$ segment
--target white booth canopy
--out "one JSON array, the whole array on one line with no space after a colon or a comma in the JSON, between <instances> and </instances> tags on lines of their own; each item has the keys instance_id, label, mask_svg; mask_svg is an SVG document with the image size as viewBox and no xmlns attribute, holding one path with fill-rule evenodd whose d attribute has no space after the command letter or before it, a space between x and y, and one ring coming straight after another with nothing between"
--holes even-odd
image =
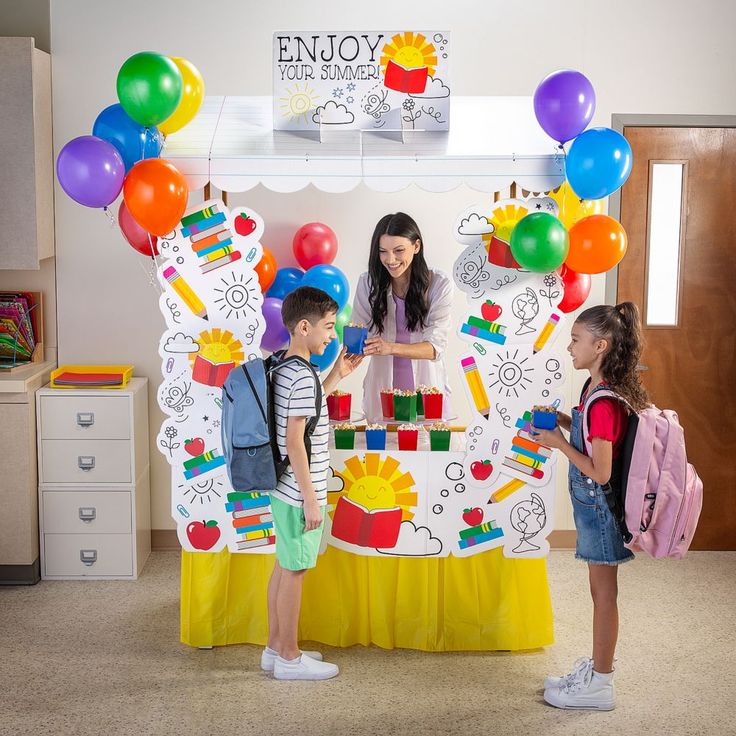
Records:
<instances>
[{"instance_id":1,"label":"white booth canopy","mask_svg":"<svg viewBox=\"0 0 736 736\"><path fill-rule=\"evenodd\" d=\"M394 192L413 183L430 192L448 191L462 184L484 192L499 192L514 183L527 191L540 192L557 188L564 180L564 155L536 122L531 97L452 97L449 133L406 130L325 130L318 132L272 130L272 97L224 97L207 97L195 119L181 131L168 136L161 156L171 161L186 177L191 191L210 183L224 192L245 192L260 183L276 192L295 192L311 184L324 192L347 192L363 182L376 191Z\"/></svg>"}]
</instances>

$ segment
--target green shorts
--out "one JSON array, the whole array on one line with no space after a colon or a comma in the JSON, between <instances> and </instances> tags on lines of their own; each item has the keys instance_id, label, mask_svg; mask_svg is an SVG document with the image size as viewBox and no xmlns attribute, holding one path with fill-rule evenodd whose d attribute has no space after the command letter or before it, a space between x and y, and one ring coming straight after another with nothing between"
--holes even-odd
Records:
<instances>
[{"instance_id":1,"label":"green shorts","mask_svg":"<svg viewBox=\"0 0 736 736\"><path fill-rule=\"evenodd\" d=\"M315 567L324 528L324 523L318 528L308 532L304 531L305 521L303 507L293 506L271 495L271 505L275 535L275 551L277 559L282 568L293 571L307 570ZM327 507L322 507L323 518Z\"/></svg>"}]
</instances>

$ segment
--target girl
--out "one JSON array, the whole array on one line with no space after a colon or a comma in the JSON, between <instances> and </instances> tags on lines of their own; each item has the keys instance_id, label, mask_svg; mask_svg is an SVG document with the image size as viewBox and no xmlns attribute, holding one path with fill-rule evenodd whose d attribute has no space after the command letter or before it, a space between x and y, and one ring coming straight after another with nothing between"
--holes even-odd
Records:
<instances>
[{"instance_id":1,"label":"girl","mask_svg":"<svg viewBox=\"0 0 736 736\"><path fill-rule=\"evenodd\" d=\"M369 326L370 336L365 345L364 354L371 358L364 382L363 407L368 421L381 419L380 390L390 387L414 391L421 384L439 387L446 394L442 412L446 418L452 417L444 358L450 328L453 286L448 276L439 270L430 268L425 261L422 237L416 222L407 214L399 212L381 217L372 236L367 272L360 276L353 306L352 320Z\"/></svg>"},{"instance_id":2,"label":"girl","mask_svg":"<svg viewBox=\"0 0 736 736\"><path fill-rule=\"evenodd\" d=\"M642 348L639 308L627 301L614 307L603 305L584 310L573 324L569 348L574 368L589 371L590 377L583 392L580 405L572 410L572 417L558 411L558 428L554 430L537 430L542 444L561 450L569 460L569 485L577 534L576 557L588 563L590 592L593 600L593 656L579 659L571 673L559 678L546 677L544 697L549 704L562 708L611 710L615 705L613 681L613 661L618 632L617 583L618 565L633 558L632 552L626 548L613 516L608 507L602 487L609 482L628 425L628 410L625 404L609 398L602 398L591 405L589 412L589 440L592 446L592 456L586 455L583 434L583 410L587 397L601 385L619 394L634 411L640 411L648 405L647 395L640 383L637 369ZM559 427L570 431L570 443L563 437Z\"/></svg>"}]
</instances>

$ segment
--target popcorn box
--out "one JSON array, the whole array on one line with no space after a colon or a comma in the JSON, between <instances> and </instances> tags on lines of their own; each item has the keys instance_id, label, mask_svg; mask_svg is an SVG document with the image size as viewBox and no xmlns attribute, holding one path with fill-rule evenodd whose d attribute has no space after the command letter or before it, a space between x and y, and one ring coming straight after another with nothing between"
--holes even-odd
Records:
<instances>
[{"instance_id":1,"label":"popcorn box","mask_svg":"<svg viewBox=\"0 0 736 736\"><path fill-rule=\"evenodd\" d=\"M364 327L358 327L346 325L343 329L343 342L348 354L362 355L364 350L364 345L368 335L368 329Z\"/></svg>"},{"instance_id":2,"label":"popcorn box","mask_svg":"<svg viewBox=\"0 0 736 736\"><path fill-rule=\"evenodd\" d=\"M417 395L414 393L409 396L394 394L393 399L393 412L394 418L398 421L411 422L415 422L417 418Z\"/></svg>"},{"instance_id":3,"label":"popcorn box","mask_svg":"<svg viewBox=\"0 0 736 736\"><path fill-rule=\"evenodd\" d=\"M387 429L365 429L366 441L366 446L368 450L378 450L383 451L386 447Z\"/></svg>"},{"instance_id":4,"label":"popcorn box","mask_svg":"<svg viewBox=\"0 0 736 736\"><path fill-rule=\"evenodd\" d=\"M534 427L538 429L544 429L549 430L554 429L557 425L557 415L556 411L552 412L535 409L533 411L533 418L532 422Z\"/></svg>"},{"instance_id":5,"label":"popcorn box","mask_svg":"<svg viewBox=\"0 0 736 736\"><path fill-rule=\"evenodd\" d=\"M393 405L394 396L393 391L381 391L380 397L383 415L384 418L389 419L394 418L394 403Z\"/></svg>"},{"instance_id":6,"label":"popcorn box","mask_svg":"<svg viewBox=\"0 0 736 736\"><path fill-rule=\"evenodd\" d=\"M354 449L355 437L355 429L335 429L335 449L343 449L350 450Z\"/></svg>"},{"instance_id":7,"label":"popcorn box","mask_svg":"<svg viewBox=\"0 0 736 736\"><path fill-rule=\"evenodd\" d=\"M352 395L348 393L339 395L331 394L327 395L327 404L329 420L349 420L351 413L351 403Z\"/></svg>"},{"instance_id":8,"label":"popcorn box","mask_svg":"<svg viewBox=\"0 0 736 736\"><path fill-rule=\"evenodd\" d=\"M417 416L424 416L424 409L423 394L421 391L417 391L416 395L417 399Z\"/></svg>"},{"instance_id":9,"label":"popcorn box","mask_svg":"<svg viewBox=\"0 0 736 736\"><path fill-rule=\"evenodd\" d=\"M443 411L443 393L428 393L423 396L425 419L441 419Z\"/></svg>"},{"instance_id":10,"label":"popcorn box","mask_svg":"<svg viewBox=\"0 0 736 736\"><path fill-rule=\"evenodd\" d=\"M418 429L404 430L399 429L397 433L398 435L398 444L399 450L410 451L416 451L418 442Z\"/></svg>"},{"instance_id":11,"label":"popcorn box","mask_svg":"<svg viewBox=\"0 0 736 736\"><path fill-rule=\"evenodd\" d=\"M451 433L449 430L441 430L429 429L430 441L430 447L431 451L449 451L450 447Z\"/></svg>"}]
</instances>

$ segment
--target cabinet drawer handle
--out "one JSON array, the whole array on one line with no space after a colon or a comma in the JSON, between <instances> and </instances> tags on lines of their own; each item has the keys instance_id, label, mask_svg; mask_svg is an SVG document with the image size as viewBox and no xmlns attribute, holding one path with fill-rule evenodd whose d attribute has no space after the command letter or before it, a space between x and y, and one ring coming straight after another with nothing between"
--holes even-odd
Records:
<instances>
[{"instance_id":1,"label":"cabinet drawer handle","mask_svg":"<svg viewBox=\"0 0 736 736\"><path fill-rule=\"evenodd\" d=\"M92 566L97 560L97 552L96 548L91 550L80 550L80 560L84 565L88 566Z\"/></svg>"},{"instance_id":2,"label":"cabinet drawer handle","mask_svg":"<svg viewBox=\"0 0 736 736\"><path fill-rule=\"evenodd\" d=\"M78 412L76 415L76 422L79 426L83 428L87 428L94 425L94 412Z\"/></svg>"},{"instance_id":3,"label":"cabinet drawer handle","mask_svg":"<svg viewBox=\"0 0 736 736\"><path fill-rule=\"evenodd\" d=\"M78 466L81 470L86 471L92 470L95 466L95 456L78 456Z\"/></svg>"},{"instance_id":4,"label":"cabinet drawer handle","mask_svg":"<svg viewBox=\"0 0 736 736\"><path fill-rule=\"evenodd\" d=\"M85 522L90 523L96 519L96 507L79 507L78 511L79 513L79 519Z\"/></svg>"}]
</instances>

